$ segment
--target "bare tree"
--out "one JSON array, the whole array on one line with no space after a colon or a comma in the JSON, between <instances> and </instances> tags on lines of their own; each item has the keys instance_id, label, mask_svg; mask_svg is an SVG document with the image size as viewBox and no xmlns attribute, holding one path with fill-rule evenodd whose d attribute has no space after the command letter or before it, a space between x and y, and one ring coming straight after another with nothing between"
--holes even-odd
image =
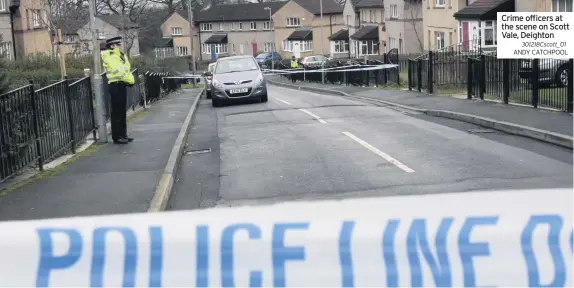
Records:
<instances>
[{"instance_id":1,"label":"bare tree","mask_svg":"<svg viewBox=\"0 0 574 288\"><path fill-rule=\"evenodd\" d=\"M417 41L419 45L420 51L424 51L423 32L423 24L422 26L423 21L422 0L404 0L405 22L410 26L411 26L414 33Z\"/></svg>"}]
</instances>

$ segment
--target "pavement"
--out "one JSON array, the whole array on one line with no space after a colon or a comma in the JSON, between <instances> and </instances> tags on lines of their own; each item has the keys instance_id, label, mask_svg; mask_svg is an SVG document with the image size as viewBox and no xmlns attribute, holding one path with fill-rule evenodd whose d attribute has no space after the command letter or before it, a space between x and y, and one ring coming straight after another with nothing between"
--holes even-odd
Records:
<instances>
[{"instance_id":1,"label":"pavement","mask_svg":"<svg viewBox=\"0 0 574 288\"><path fill-rule=\"evenodd\" d=\"M463 193L468 191L510 189L516 190L517 196L535 188L573 188L572 150L527 138L508 134L463 122L429 116L425 114L378 105L365 101L269 85L269 103L242 103L214 109L206 98L201 100L187 141L187 152L183 155L167 210L178 210L245 205L257 205L296 200L339 199L354 197L431 194L436 193Z\"/></svg>"},{"instance_id":2,"label":"pavement","mask_svg":"<svg viewBox=\"0 0 574 288\"><path fill-rule=\"evenodd\" d=\"M104 145L70 163L55 175L41 177L34 182L0 196L0 221L50 218L125 213L146 212L152 199L182 125L200 89L189 89L168 96L160 102L155 103L128 125L129 135L135 138L134 142L127 145L114 145L110 143Z\"/></svg>"},{"instance_id":3,"label":"pavement","mask_svg":"<svg viewBox=\"0 0 574 288\"><path fill-rule=\"evenodd\" d=\"M444 110L451 111L478 116L516 124L565 135L572 137L573 133L573 121L572 114L568 113L515 105L507 105L490 101L458 99L453 97L443 96L436 96L416 91L400 90L389 90L359 87L355 86L348 86L303 82L300 81L295 84L300 87L307 87L340 91L356 96L364 97L391 102L420 109ZM279 76L267 76L269 80L287 84L292 84L290 80Z\"/></svg>"}]
</instances>

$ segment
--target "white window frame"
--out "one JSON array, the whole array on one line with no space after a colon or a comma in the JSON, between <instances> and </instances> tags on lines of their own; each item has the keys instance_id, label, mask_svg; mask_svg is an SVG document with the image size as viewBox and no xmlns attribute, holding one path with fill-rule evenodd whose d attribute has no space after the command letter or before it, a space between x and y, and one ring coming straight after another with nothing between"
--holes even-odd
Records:
<instances>
[{"instance_id":1,"label":"white window frame","mask_svg":"<svg viewBox=\"0 0 574 288\"><path fill-rule=\"evenodd\" d=\"M379 41L373 40L366 40L362 41L359 41L359 47L358 45L359 50L358 52L359 56L378 55L379 55L378 42ZM367 53L363 53L363 47L365 47L367 51ZM375 53L375 49L377 46L377 50Z\"/></svg>"},{"instance_id":2,"label":"white window frame","mask_svg":"<svg viewBox=\"0 0 574 288\"><path fill-rule=\"evenodd\" d=\"M102 31L98 31L98 39L101 40L105 39L106 37L105 38L105 33Z\"/></svg>"},{"instance_id":3,"label":"white window frame","mask_svg":"<svg viewBox=\"0 0 574 288\"><path fill-rule=\"evenodd\" d=\"M234 31L235 29L235 22L233 22L229 25L231 25L231 29L230 30Z\"/></svg>"},{"instance_id":4,"label":"white window frame","mask_svg":"<svg viewBox=\"0 0 574 288\"><path fill-rule=\"evenodd\" d=\"M436 30L434 34L435 36L435 50L439 50L445 48L445 32L437 31ZM443 37L440 37L441 36Z\"/></svg>"},{"instance_id":5,"label":"white window frame","mask_svg":"<svg viewBox=\"0 0 574 288\"><path fill-rule=\"evenodd\" d=\"M4 0L0 0L0 11L6 11L6 1Z\"/></svg>"},{"instance_id":6,"label":"white window frame","mask_svg":"<svg viewBox=\"0 0 574 288\"><path fill-rule=\"evenodd\" d=\"M224 23L220 22L219 24L218 22L218 31L224 31Z\"/></svg>"},{"instance_id":7,"label":"white window frame","mask_svg":"<svg viewBox=\"0 0 574 288\"><path fill-rule=\"evenodd\" d=\"M335 40L337 41L332 41L333 43L333 53L348 53L349 51L349 42L344 40Z\"/></svg>"},{"instance_id":8,"label":"white window frame","mask_svg":"<svg viewBox=\"0 0 574 288\"><path fill-rule=\"evenodd\" d=\"M572 1L566 0L552 0L552 12L573 12L573 8L574 4L572 4ZM568 7L567 3L570 3L570 7Z\"/></svg>"},{"instance_id":9,"label":"white window frame","mask_svg":"<svg viewBox=\"0 0 574 288\"><path fill-rule=\"evenodd\" d=\"M2 55L6 58L4 59L12 60L12 43L10 42L4 42L0 44L0 54L4 54Z\"/></svg>"},{"instance_id":10,"label":"white window frame","mask_svg":"<svg viewBox=\"0 0 574 288\"><path fill-rule=\"evenodd\" d=\"M370 10L370 18L369 16L370 23L375 23L377 22L377 18L376 11L374 10Z\"/></svg>"},{"instance_id":11,"label":"white window frame","mask_svg":"<svg viewBox=\"0 0 574 288\"><path fill-rule=\"evenodd\" d=\"M205 54L211 54L211 45L214 45L216 55L229 53L228 52L228 45L224 43L222 44L212 44L202 43L202 53Z\"/></svg>"},{"instance_id":12,"label":"white window frame","mask_svg":"<svg viewBox=\"0 0 574 288\"><path fill-rule=\"evenodd\" d=\"M484 21L481 24L481 31L482 29L481 35L483 35L481 43L483 47L494 47L497 45L496 28L496 21ZM492 31L493 39L494 44L491 44L487 45L486 42L486 33L487 29ZM490 25L486 25L489 23L490 22Z\"/></svg>"},{"instance_id":13,"label":"white window frame","mask_svg":"<svg viewBox=\"0 0 574 288\"><path fill-rule=\"evenodd\" d=\"M200 31L212 31L213 28L212 23L201 23L200 27Z\"/></svg>"},{"instance_id":14,"label":"white window frame","mask_svg":"<svg viewBox=\"0 0 574 288\"><path fill-rule=\"evenodd\" d=\"M447 1L443 0L435 0L435 6L433 7L445 7L445 2Z\"/></svg>"},{"instance_id":15,"label":"white window frame","mask_svg":"<svg viewBox=\"0 0 574 288\"><path fill-rule=\"evenodd\" d=\"M301 25L300 18L298 17L287 17L286 20L286 27L300 27Z\"/></svg>"},{"instance_id":16,"label":"white window frame","mask_svg":"<svg viewBox=\"0 0 574 288\"><path fill-rule=\"evenodd\" d=\"M183 34L183 28L181 27L171 27L172 35L173 36L182 36Z\"/></svg>"},{"instance_id":17,"label":"white window frame","mask_svg":"<svg viewBox=\"0 0 574 288\"><path fill-rule=\"evenodd\" d=\"M241 31L243 30L243 22L239 22L238 25L238 30Z\"/></svg>"},{"instance_id":18,"label":"white window frame","mask_svg":"<svg viewBox=\"0 0 574 288\"><path fill-rule=\"evenodd\" d=\"M274 43L272 42L265 42L264 45L264 52L272 52L275 50L273 49Z\"/></svg>"},{"instance_id":19,"label":"white window frame","mask_svg":"<svg viewBox=\"0 0 574 288\"><path fill-rule=\"evenodd\" d=\"M273 22L269 21L265 21L264 23L263 21L263 30L273 30L274 26L273 28Z\"/></svg>"},{"instance_id":20,"label":"white window frame","mask_svg":"<svg viewBox=\"0 0 574 288\"><path fill-rule=\"evenodd\" d=\"M32 10L33 24L34 27L39 27L40 25L40 10Z\"/></svg>"},{"instance_id":21,"label":"white window frame","mask_svg":"<svg viewBox=\"0 0 574 288\"><path fill-rule=\"evenodd\" d=\"M188 52L188 47L184 46L178 46L174 48L175 50L176 56L185 56L189 55Z\"/></svg>"},{"instance_id":22,"label":"white window frame","mask_svg":"<svg viewBox=\"0 0 574 288\"><path fill-rule=\"evenodd\" d=\"M254 31L257 30L257 23L255 21L251 21L250 24L250 30Z\"/></svg>"},{"instance_id":23,"label":"white window frame","mask_svg":"<svg viewBox=\"0 0 574 288\"><path fill-rule=\"evenodd\" d=\"M394 19L398 19L398 6L395 4L391 5L390 6L390 18Z\"/></svg>"}]
</instances>

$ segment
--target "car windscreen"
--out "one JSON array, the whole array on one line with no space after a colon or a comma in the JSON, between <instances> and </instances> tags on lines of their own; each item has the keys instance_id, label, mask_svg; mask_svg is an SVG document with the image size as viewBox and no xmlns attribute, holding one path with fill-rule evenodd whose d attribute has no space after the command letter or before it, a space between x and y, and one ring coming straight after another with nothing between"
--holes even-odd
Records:
<instances>
[{"instance_id":1,"label":"car windscreen","mask_svg":"<svg viewBox=\"0 0 574 288\"><path fill-rule=\"evenodd\" d=\"M215 70L215 74L221 74L225 73L238 72L254 70L259 70L259 68L255 61L251 58L238 58L234 59L219 60Z\"/></svg>"},{"instance_id":2,"label":"car windscreen","mask_svg":"<svg viewBox=\"0 0 574 288\"><path fill-rule=\"evenodd\" d=\"M215 65L209 65L208 67L208 71L211 72L213 72L215 67Z\"/></svg>"},{"instance_id":3,"label":"car windscreen","mask_svg":"<svg viewBox=\"0 0 574 288\"><path fill-rule=\"evenodd\" d=\"M263 54L260 54L255 58L260 59L264 59L268 57L270 55L266 53L261 53Z\"/></svg>"}]
</instances>

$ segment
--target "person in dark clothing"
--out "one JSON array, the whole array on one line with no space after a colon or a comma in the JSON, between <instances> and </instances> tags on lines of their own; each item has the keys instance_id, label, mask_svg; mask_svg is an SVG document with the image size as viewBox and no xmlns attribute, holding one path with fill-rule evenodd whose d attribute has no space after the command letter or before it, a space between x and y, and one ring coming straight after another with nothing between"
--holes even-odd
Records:
<instances>
[{"instance_id":1,"label":"person in dark clothing","mask_svg":"<svg viewBox=\"0 0 574 288\"><path fill-rule=\"evenodd\" d=\"M299 66L299 64L295 57L296 56L292 56L291 64L291 68L293 69L297 69ZM292 73L291 76L292 83L296 83L296 73Z\"/></svg>"}]
</instances>

